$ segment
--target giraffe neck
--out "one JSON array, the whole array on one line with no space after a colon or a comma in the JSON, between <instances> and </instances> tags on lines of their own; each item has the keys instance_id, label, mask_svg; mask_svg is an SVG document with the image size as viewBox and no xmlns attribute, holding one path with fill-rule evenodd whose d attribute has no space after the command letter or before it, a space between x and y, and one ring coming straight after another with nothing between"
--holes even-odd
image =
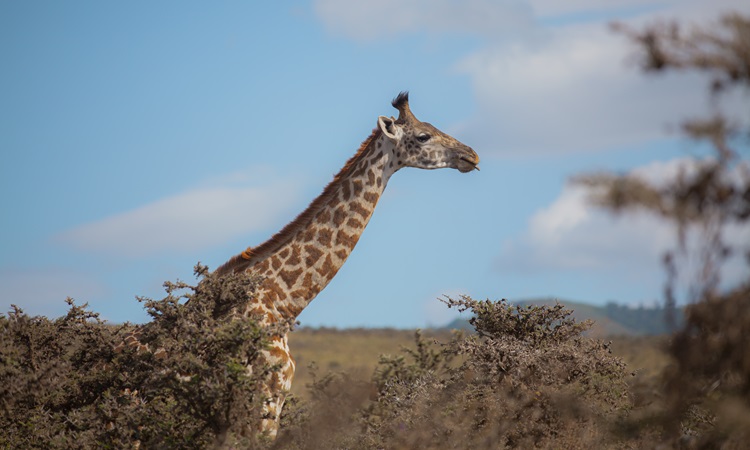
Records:
<instances>
[{"instance_id":1,"label":"giraffe neck","mask_svg":"<svg viewBox=\"0 0 750 450\"><path fill-rule=\"evenodd\" d=\"M217 270L221 273L240 270L265 277L246 315L259 315L262 321L272 323L282 319L294 319L332 279L347 259L369 221L391 175L399 168L395 162L393 144L376 129L323 192L303 213L268 241L243 256L239 255Z\"/></svg>"}]
</instances>

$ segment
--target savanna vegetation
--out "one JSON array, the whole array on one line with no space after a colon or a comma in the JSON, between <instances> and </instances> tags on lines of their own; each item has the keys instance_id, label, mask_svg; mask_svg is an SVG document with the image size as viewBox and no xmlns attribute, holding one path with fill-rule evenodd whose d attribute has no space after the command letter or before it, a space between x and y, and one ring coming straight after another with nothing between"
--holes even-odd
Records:
<instances>
[{"instance_id":1,"label":"savanna vegetation","mask_svg":"<svg viewBox=\"0 0 750 450\"><path fill-rule=\"evenodd\" d=\"M591 188L592 201L615 212L638 208L675 223L675 248L664 256L667 279L664 291L667 309L673 309L681 292L691 300L673 334L656 338L637 337L606 342L584 334L591 324L574 320L563 305L514 306L502 301L446 298L446 306L470 312L472 332L415 333L402 350L403 332L363 331L364 341L348 359L340 356L347 347L330 336L353 343L353 337L331 330L305 330L291 337L302 371L283 415L281 433L273 443L244 426L261 419L260 383L277 368L264 365L259 354L273 334L285 329L266 329L248 320L233 320L232 311L247 303L258 281L238 276L217 277L197 265L198 284L166 283L167 296L161 300L142 299L153 321L143 325L107 325L96 314L70 300L69 314L53 320L28 316L18 307L0 318L0 448L310 448L407 449L586 448L746 448L750 438L750 279L732 286L721 284L721 264L750 258L746 248L728 246L724 238L727 227L747 227L750 216L750 170L745 159L750 129L716 109L710 116L685 122L683 132L704 144L680 176L655 186L632 175L588 174L575 179ZM638 44L646 71L699 71L708 73L712 98L745 93L750 85L750 18L729 14L713 26L686 30L676 24L660 24L643 30L617 29ZM694 269L696 256L701 265L685 278L678 275ZM252 374L243 368L253 363ZM687 278L687 289L678 285Z\"/></svg>"}]
</instances>

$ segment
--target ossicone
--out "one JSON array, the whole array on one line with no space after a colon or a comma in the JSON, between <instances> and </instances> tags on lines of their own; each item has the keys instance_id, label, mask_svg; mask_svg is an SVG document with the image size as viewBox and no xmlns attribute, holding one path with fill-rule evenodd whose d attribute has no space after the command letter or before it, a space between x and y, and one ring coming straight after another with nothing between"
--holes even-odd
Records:
<instances>
[{"instance_id":1,"label":"ossicone","mask_svg":"<svg viewBox=\"0 0 750 450\"><path fill-rule=\"evenodd\" d=\"M409 105L409 95L408 91L402 91L394 98L391 105L399 111L399 116L397 120L398 123L402 123L409 122L416 119L410 110Z\"/></svg>"}]
</instances>

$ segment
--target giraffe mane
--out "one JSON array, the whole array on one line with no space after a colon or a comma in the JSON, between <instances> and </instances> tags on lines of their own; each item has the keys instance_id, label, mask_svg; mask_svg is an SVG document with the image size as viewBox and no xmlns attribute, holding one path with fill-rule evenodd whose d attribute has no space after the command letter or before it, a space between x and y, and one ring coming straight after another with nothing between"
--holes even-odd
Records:
<instances>
[{"instance_id":1,"label":"giraffe mane","mask_svg":"<svg viewBox=\"0 0 750 450\"><path fill-rule=\"evenodd\" d=\"M256 247L249 247L239 254L234 256L221 266L216 269L216 274L223 275L233 272L239 272L258 263L276 251L289 241L299 229L303 228L314 219L315 215L337 194L336 187L339 182L354 171L357 164L367 152L368 148L373 144L382 133L377 126L371 133L369 137L363 141L356 153L350 158L324 189L322 193L311 202L307 208L270 238ZM401 92L398 98L404 95L408 101L408 93Z\"/></svg>"}]
</instances>

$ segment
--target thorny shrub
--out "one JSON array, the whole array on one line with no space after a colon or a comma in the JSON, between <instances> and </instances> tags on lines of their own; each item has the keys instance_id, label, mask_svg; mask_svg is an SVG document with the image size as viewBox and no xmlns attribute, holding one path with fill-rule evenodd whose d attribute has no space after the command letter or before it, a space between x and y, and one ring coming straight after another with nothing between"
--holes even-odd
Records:
<instances>
[{"instance_id":1,"label":"thorny shrub","mask_svg":"<svg viewBox=\"0 0 750 450\"><path fill-rule=\"evenodd\" d=\"M542 447L581 447L589 444L600 446L614 439L606 424L627 413L631 404L627 395L626 370L623 362L610 354L608 344L581 336L590 324L575 322L563 306L510 306L505 302L477 301L467 297L444 299L449 306L474 312L472 323L477 333L469 335L455 334L449 343L428 342L417 332L415 349L404 349L404 356L382 357L368 390L362 382L354 383L344 375L329 375L313 383L311 389L316 398L304 412L292 407L296 420L283 433L278 443L279 448L398 448L421 449L463 448L482 449ZM342 404L365 405L357 408L325 408L333 401ZM325 433L317 432L327 420L339 424Z\"/></svg>"},{"instance_id":2,"label":"thorny shrub","mask_svg":"<svg viewBox=\"0 0 750 450\"><path fill-rule=\"evenodd\" d=\"M217 278L200 265L194 270L201 280L196 288L182 282L165 284L167 297L158 301L142 298L153 322L140 326L111 326L103 322L99 316L69 299L70 309L67 315L53 321L40 317L30 317L16 307L7 317L0 316L0 448L131 448L138 445L148 448L195 448L256 445L260 442L247 425L259 423L262 403L258 386L273 368L265 365L259 357L272 333L282 331L261 328L252 320L233 320L229 312L247 303L257 284L257 280L236 276ZM248 362L254 366L251 374L245 369Z\"/></svg>"}]
</instances>

